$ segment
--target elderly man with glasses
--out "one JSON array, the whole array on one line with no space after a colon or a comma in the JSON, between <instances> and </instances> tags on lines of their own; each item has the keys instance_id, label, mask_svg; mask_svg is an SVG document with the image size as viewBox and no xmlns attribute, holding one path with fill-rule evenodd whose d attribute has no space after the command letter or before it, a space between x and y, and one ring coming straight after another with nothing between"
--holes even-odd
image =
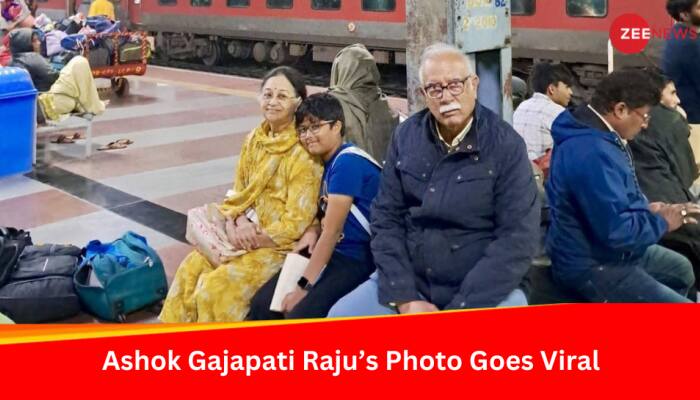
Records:
<instances>
[{"instance_id":1,"label":"elderly man with glasses","mask_svg":"<svg viewBox=\"0 0 700 400\"><path fill-rule=\"evenodd\" d=\"M519 288L537 247L540 208L536 187L524 142L513 128L492 112L480 105L476 99L479 79L473 72L468 58L453 46L437 44L426 48L421 58L420 76L428 108L415 114L397 128L387 154L378 196L374 200L371 214L372 252L378 272L357 289L336 303L328 316L374 315L396 313L405 314L455 309L527 305L525 293Z\"/></svg>"}]
</instances>

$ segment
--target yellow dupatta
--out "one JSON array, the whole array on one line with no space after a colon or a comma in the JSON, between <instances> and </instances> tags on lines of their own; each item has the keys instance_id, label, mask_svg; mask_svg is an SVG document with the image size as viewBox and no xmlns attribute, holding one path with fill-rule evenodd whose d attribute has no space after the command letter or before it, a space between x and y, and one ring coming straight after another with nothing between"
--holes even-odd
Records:
<instances>
[{"instance_id":1,"label":"yellow dupatta","mask_svg":"<svg viewBox=\"0 0 700 400\"><path fill-rule=\"evenodd\" d=\"M288 125L285 129L273 136L268 122L264 121L261 125L254 129L251 135L247 150L250 154L254 154L256 164L247 180L247 184L244 189L234 193L226 199L219 207L222 214L232 217L236 217L254 205L255 201L265 188L270 180L277 171L280 164L283 159L299 141L294 122Z\"/></svg>"}]
</instances>

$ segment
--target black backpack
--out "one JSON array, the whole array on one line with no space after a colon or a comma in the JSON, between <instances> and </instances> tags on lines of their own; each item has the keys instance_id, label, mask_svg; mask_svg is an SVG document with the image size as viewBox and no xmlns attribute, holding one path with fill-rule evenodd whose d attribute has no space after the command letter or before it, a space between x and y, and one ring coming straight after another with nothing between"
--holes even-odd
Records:
<instances>
[{"instance_id":1,"label":"black backpack","mask_svg":"<svg viewBox=\"0 0 700 400\"><path fill-rule=\"evenodd\" d=\"M12 271L9 280L0 289L0 311L18 323L34 323L61 320L77 315L80 311L80 303L73 285L73 277L81 256L82 249L68 245L48 245L26 246L23 250Z\"/></svg>"},{"instance_id":2,"label":"black backpack","mask_svg":"<svg viewBox=\"0 0 700 400\"><path fill-rule=\"evenodd\" d=\"M25 247L33 244L29 233L15 228L4 227L0 227L0 288L8 282L13 271L16 269L18 260Z\"/></svg>"}]
</instances>

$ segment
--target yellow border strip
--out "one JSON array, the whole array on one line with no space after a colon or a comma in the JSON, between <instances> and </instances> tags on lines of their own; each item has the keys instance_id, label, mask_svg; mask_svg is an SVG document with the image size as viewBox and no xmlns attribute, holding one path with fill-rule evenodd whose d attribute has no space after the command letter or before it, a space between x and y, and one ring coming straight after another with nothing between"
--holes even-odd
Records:
<instances>
[{"instance_id":1,"label":"yellow border strip","mask_svg":"<svg viewBox=\"0 0 700 400\"><path fill-rule=\"evenodd\" d=\"M106 338L141 335L165 334L214 330L247 328L315 323L325 323L343 321L364 320L386 318L400 318L431 315L450 313L469 313L477 311L493 311L519 308L524 309L535 307L544 307L561 306L566 304L550 305L456 310L419 314L332 318L334 319L308 319L264 321L249 321L230 323L200 323L178 324L141 324L121 325L117 324L81 326L77 325L59 325L52 327L45 325L0 325L0 345L20 344L72 340Z\"/></svg>"}]
</instances>

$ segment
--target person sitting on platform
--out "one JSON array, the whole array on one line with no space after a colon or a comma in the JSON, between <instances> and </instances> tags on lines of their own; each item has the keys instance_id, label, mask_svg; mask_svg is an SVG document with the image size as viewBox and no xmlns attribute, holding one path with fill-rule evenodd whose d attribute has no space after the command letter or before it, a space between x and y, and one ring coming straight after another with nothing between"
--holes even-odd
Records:
<instances>
[{"instance_id":1,"label":"person sitting on platform","mask_svg":"<svg viewBox=\"0 0 700 400\"><path fill-rule=\"evenodd\" d=\"M564 65L560 64L539 63L534 65L530 78L531 89L534 93L531 98L522 102L513 115L513 125L515 129L524 139L528 150L528 158L540 167L544 172L548 172L553 140L551 134L551 127L553 122L568 105L571 99L574 80L573 76Z\"/></svg>"},{"instance_id":2,"label":"person sitting on platform","mask_svg":"<svg viewBox=\"0 0 700 400\"><path fill-rule=\"evenodd\" d=\"M340 101L344 111L345 121L346 141L353 144L366 151L375 159L382 163L391 135L399 121L398 115L394 115L390 108L386 97L379 86L381 76L373 55L361 44L353 44L341 50L337 55L332 65L330 87L329 92Z\"/></svg>"},{"instance_id":3,"label":"person sitting on platform","mask_svg":"<svg viewBox=\"0 0 700 400\"><path fill-rule=\"evenodd\" d=\"M372 253L378 270L370 279L333 306L328 317L359 315L406 314L443 310L503 306L527 305L526 294L519 288L536 252L540 217L540 205L534 178L524 142L509 124L476 101L479 80L467 57L455 47L445 44L435 44L425 49L421 58L420 77L428 108L413 115L396 129L388 151L378 194L372 206Z\"/></svg>"},{"instance_id":4,"label":"person sitting on platform","mask_svg":"<svg viewBox=\"0 0 700 400\"><path fill-rule=\"evenodd\" d=\"M303 78L297 71L289 67L278 67L267 74L261 84L260 105L265 120L248 135L242 148L235 174L234 191L219 207L220 212L227 217L226 232L232 245L247 252L219 265L213 265L198 251L192 251L179 266L160 315L162 322L226 322L243 320L248 314L251 300L256 291L279 271L288 252L292 251L294 244L312 223L317 212L317 201L323 169L321 163L304 149L299 140L294 120L294 112L306 95L306 89ZM250 220L248 210L254 210L257 217Z\"/></svg>"},{"instance_id":5,"label":"person sitting on platform","mask_svg":"<svg viewBox=\"0 0 700 400\"><path fill-rule=\"evenodd\" d=\"M90 113L96 115L102 114L106 107L107 103L99 99L98 93L88 61L85 57L76 56L67 63L60 72L55 70L40 54L41 43L36 33L27 28L21 28L10 32L10 47L13 58L11 66L23 68L29 72L35 87L40 93L38 97L37 118L41 124L44 120L59 120L71 113Z\"/></svg>"},{"instance_id":6,"label":"person sitting on platform","mask_svg":"<svg viewBox=\"0 0 700 400\"><path fill-rule=\"evenodd\" d=\"M275 276L260 289L252 301L249 319L312 318L325 317L333 304L368 279L375 269L370 252L370 205L379 190L380 166L366 153L351 143L343 143L344 131L344 119L342 106L336 98L326 92L307 97L296 112L296 123L302 144L312 155L321 157L325 164L320 201L323 217L320 224L314 224L304 235L295 248L295 253L305 249L312 255L297 288L283 300L284 314L270 311L270 305L279 276Z\"/></svg>"},{"instance_id":7,"label":"person sitting on platform","mask_svg":"<svg viewBox=\"0 0 700 400\"><path fill-rule=\"evenodd\" d=\"M677 203L697 202L697 198L691 193L691 188L699 173L689 141L690 130L687 120L678 112L679 100L674 82L656 72L650 72L651 77L661 91L661 99L660 104L652 108L650 114L651 119L647 127L628 144L632 153L636 172L642 191L650 202ZM686 256L693 264L696 277L700 274L700 226L693 224L685 224L677 230L665 234L659 243Z\"/></svg>"},{"instance_id":8,"label":"person sitting on platform","mask_svg":"<svg viewBox=\"0 0 700 400\"><path fill-rule=\"evenodd\" d=\"M649 124L651 108L659 103L659 89L643 70L623 70L612 73L599 83L589 105L582 105L573 113L565 111L554 121L552 132L555 143L551 163L551 172L545 188L551 209L551 220L546 245L552 264L554 280L592 302L688 302L688 293L695 280L690 262L680 254L657 245L664 234L675 231L685 224L697 222L689 214L700 212L700 208L693 204L650 203L642 193L636 176L627 143Z\"/></svg>"}]
</instances>

